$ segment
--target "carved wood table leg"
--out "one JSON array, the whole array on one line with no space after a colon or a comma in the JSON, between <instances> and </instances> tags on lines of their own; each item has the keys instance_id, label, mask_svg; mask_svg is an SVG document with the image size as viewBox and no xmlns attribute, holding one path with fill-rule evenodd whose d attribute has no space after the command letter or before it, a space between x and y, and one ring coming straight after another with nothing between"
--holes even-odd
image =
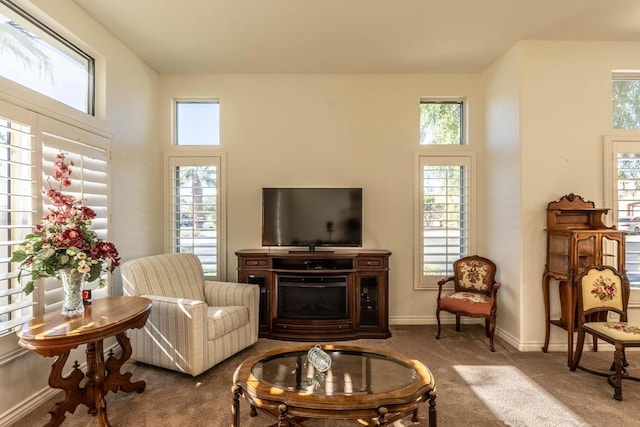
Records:
<instances>
[{"instance_id":1,"label":"carved wood table leg","mask_svg":"<svg viewBox=\"0 0 640 427\"><path fill-rule=\"evenodd\" d=\"M550 277L545 270L542 281L542 285L543 297L545 313L545 338L544 343L542 347L542 351L546 353L548 349L550 337L550 300L549 291L550 281Z\"/></svg>"},{"instance_id":2,"label":"carved wood table leg","mask_svg":"<svg viewBox=\"0 0 640 427\"><path fill-rule=\"evenodd\" d=\"M81 371L77 362L73 364L74 369L68 377L63 377L62 372L71 350L67 350L63 354L57 355L52 367L48 382L50 387L64 390L65 396L63 401L55 403L49 411L52 418L47 425L49 427L59 426L65 418L65 412L73 413L79 404L85 404L86 400L86 395L83 390L79 385L85 376Z\"/></svg>"},{"instance_id":3,"label":"carved wood table leg","mask_svg":"<svg viewBox=\"0 0 640 427\"><path fill-rule=\"evenodd\" d=\"M378 425L382 426L386 426L387 424L386 416L388 411L387 408L383 407L380 407L378 410Z\"/></svg>"},{"instance_id":4,"label":"carved wood table leg","mask_svg":"<svg viewBox=\"0 0 640 427\"><path fill-rule=\"evenodd\" d=\"M111 351L105 365L107 374L103 389L105 394L109 391L117 392L119 390L126 392L131 392L135 391L138 393L144 392L147 383L144 381L131 382L132 372L120 373L121 368L131 355L132 351L129 338L123 333L118 333L116 338L122 350L120 358L115 357Z\"/></svg>"},{"instance_id":5,"label":"carved wood table leg","mask_svg":"<svg viewBox=\"0 0 640 427\"><path fill-rule=\"evenodd\" d=\"M233 394L232 409L232 427L239 427L240 423L239 406L239 400L241 393L241 389L240 385L234 384L231 390Z\"/></svg>"},{"instance_id":6,"label":"carved wood table leg","mask_svg":"<svg viewBox=\"0 0 640 427\"><path fill-rule=\"evenodd\" d=\"M288 407L284 404L280 404L278 407L279 416L278 417L278 427L288 427L289 425L287 418L287 413Z\"/></svg>"},{"instance_id":7,"label":"carved wood table leg","mask_svg":"<svg viewBox=\"0 0 640 427\"><path fill-rule=\"evenodd\" d=\"M432 427L437 427L437 420L436 403L436 399L437 395L435 391L430 391L432 392L429 392L430 397L429 400L429 426Z\"/></svg>"}]
</instances>

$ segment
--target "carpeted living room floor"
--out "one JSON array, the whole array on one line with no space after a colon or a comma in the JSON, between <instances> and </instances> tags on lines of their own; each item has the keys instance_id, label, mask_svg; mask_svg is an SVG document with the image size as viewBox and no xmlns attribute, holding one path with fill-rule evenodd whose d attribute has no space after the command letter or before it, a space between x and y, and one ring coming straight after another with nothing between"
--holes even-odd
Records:
<instances>
[{"instance_id":1,"label":"carpeted living room floor","mask_svg":"<svg viewBox=\"0 0 640 427\"><path fill-rule=\"evenodd\" d=\"M436 326L391 326L392 337L385 340L366 339L340 342L346 344L396 351L407 357L419 360L427 366L435 376L437 391L437 420L440 427L538 426L625 426L638 425L640 418L640 382L623 381L623 402L613 400L613 391L604 378L580 371L572 372L567 368L565 352L519 352L496 338L496 353L490 353L482 325L463 325L461 333L456 333L452 325L445 325L440 340L435 340ZM256 344L221 363L196 378L138 363L128 362L124 367L133 373L132 381L145 380L147 385L143 393L110 393L107 397L108 415L111 426L229 426L231 422L231 388L233 370L247 357L280 347L298 346L302 343L260 339ZM47 411L55 401L61 400L61 393L13 425L23 427L45 425L50 417ZM606 370L612 361L612 353L602 350L596 353L585 351L582 362L586 366ZM63 426L98 426L98 420L86 413L86 408L79 406L75 414L68 414ZM245 401L241 400L241 425L249 427L268 426L275 422L263 414L252 419ZM344 422L311 420L304 424L311 427L356 426L354 421ZM640 375L640 352L628 352L630 374ZM420 405L420 425L428 425L427 405ZM395 423L395 427L414 425L408 417Z\"/></svg>"}]
</instances>

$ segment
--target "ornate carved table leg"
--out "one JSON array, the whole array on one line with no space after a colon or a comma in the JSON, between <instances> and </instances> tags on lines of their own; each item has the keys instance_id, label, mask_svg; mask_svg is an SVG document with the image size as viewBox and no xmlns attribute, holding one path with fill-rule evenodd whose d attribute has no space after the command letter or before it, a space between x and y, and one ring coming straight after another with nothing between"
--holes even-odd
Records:
<instances>
[{"instance_id":1,"label":"ornate carved table leg","mask_svg":"<svg viewBox=\"0 0 640 427\"><path fill-rule=\"evenodd\" d=\"M432 427L437 427L437 420L436 403L436 399L437 395L435 391L432 391L428 394L430 395L429 402L429 426Z\"/></svg>"},{"instance_id":2,"label":"ornate carved table leg","mask_svg":"<svg viewBox=\"0 0 640 427\"><path fill-rule=\"evenodd\" d=\"M550 277L546 270L542 280L542 285L543 297L545 313L545 339L544 343L542 347L542 351L546 353L548 349L550 337L550 300L549 291L550 281Z\"/></svg>"},{"instance_id":3,"label":"ornate carved table leg","mask_svg":"<svg viewBox=\"0 0 640 427\"><path fill-rule=\"evenodd\" d=\"M117 392L119 390L126 392L131 392L135 391L139 393L143 392L146 386L145 381L130 382L133 373L129 372L122 374L120 370L124 363L128 360L132 353L132 349L129 339L124 332L116 335L117 340L122 350L122 354L120 358L116 358L111 351L105 365L106 367L106 378L103 389L105 394L109 391Z\"/></svg>"},{"instance_id":4,"label":"ornate carved table leg","mask_svg":"<svg viewBox=\"0 0 640 427\"><path fill-rule=\"evenodd\" d=\"M387 424L386 416L388 412L387 408L385 407L380 407L378 410L378 425L382 426L386 426Z\"/></svg>"},{"instance_id":5,"label":"ornate carved table leg","mask_svg":"<svg viewBox=\"0 0 640 427\"><path fill-rule=\"evenodd\" d=\"M52 367L48 382L50 387L64 390L65 396L63 401L55 403L49 411L52 418L47 425L49 427L59 426L65 418L65 412L73 413L78 405L86 403L86 398L85 389L79 387L79 383L83 380L85 376L79 368L77 361L73 365L74 369L68 377L63 377L62 372L71 350L67 350L63 354L57 355Z\"/></svg>"},{"instance_id":6,"label":"ornate carved table leg","mask_svg":"<svg viewBox=\"0 0 640 427\"><path fill-rule=\"evenodd\" d=\"M278 407L279 416L278 417L278 427L288 427L289 425L287 418L287 412L288 408L286 404L280 404Z\"/></svg>"},{"instance_id":7,"label":"ornate carved table leg","mask_svg":"<svg viewBox=\"0 0 640 427\"><path fill-rule=\"evenodd\" d=\"M239 400L241 393L241 389L240 385L234 384L231 390L233 394L232 409L232 427L239 427L240 423L239 404Z\"/></svg>"}]
</instances>

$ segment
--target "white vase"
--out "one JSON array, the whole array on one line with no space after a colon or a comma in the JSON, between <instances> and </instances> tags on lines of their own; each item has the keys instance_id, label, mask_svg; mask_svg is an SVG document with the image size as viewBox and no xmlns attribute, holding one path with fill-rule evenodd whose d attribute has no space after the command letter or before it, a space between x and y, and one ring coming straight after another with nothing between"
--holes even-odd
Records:
<instances>
[{"instance_id":1,"label":"white vase","mask_svg":"<svg viewBox=\"0 0 640 427\"><path fill-rule=\"evenodd\" d=\"M63 287L63 304L61 314L66 317L82 316L85 310L82 295L85 277L85 273L81 273L76 270L66 270L60 270L59 272Z\"/></svg>"}]
</instances>

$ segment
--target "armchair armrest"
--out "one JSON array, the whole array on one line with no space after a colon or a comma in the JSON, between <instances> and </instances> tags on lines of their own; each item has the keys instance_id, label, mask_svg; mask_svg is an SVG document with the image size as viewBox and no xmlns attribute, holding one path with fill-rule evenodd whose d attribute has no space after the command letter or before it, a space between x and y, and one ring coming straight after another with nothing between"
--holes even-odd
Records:
<instances>
[{"instance_id":1,"label":"armchair armrest","mask_svg":"<svg viewBox=\"0 0 640 427\"><path fill-rule=\"evenodd\" d=\"M231 282L205 281L204 286L205 297L208 304L212 306L243 306L247 307L252 337L251 339L255 341L258 337L259 307L260 290L259 285Z\"/></svg>"},{"instance_id":2,"label":"armchair armrest","mask_svg":"<svg viewBox=\"0 0 640 427\"><path fill-rule=\"evenodd\" d=\"M204 293L207 304L211 306L245 306L249 307L253 306L258 307L259 291L258 285L230 282L205 281L204 286Z\"/></svg>"},{"instance_id":3,"label":"armchair armrest","mask_svg":"<svg viewBox=\"0 0 640 427\"><path fill-rule=\"evenodd\" d=\"M456 278L453 276L448 276L450 277L446 277L438 281L437 284L440 288L445 284L449 282L450 281L452 281Z\"/></svg>"},{"instance_id":4,"label":"armchair armrest","mask_svg":"<svg viewBox=\"0 0 640 427\"><path fill-rule=\"evenodd\" d=\"M446 283L451 282L455 280L455 276L449 276L442 279L437 282L438 287L438 291L437 300L439 302L441 298L441 295L443 287Z\"/></svg>"}]
</instances>

